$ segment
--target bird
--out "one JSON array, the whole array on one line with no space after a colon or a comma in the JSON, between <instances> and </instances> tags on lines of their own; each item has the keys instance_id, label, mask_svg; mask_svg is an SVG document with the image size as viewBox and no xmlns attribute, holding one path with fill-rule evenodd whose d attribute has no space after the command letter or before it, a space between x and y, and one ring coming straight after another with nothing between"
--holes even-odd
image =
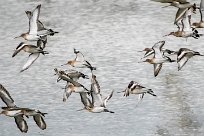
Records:
<instances>
[{"instance_id":1,"label":"bird","mask_svg":"<svg viewBox=\"0 0 204 136\"><path fill-rule=\"evenodd\" d=\"M14 38L19 38L21 37L25 39L25 40L32 41L36 41L42 38L40 37L44 35L41 35L41 36L37 34L37 28L38 30L37 25L37 20L39 20L39 17L41 5L38 5L33 11L31 15L30 13L29 20L29 31L25 33L23 33L19 36L18 36Z\"/></svg>"},{"instance_id":2,"label":"bird","mask_svg":"<svg viewBox=\"0 0 204 136\"><path fill-rule=\"evenodd\" d=\"M26 70L37 60L40 55L41 54L46 55L44 54L49 54L49 52L45 51L43 51L43 50L45 46L44 47L44 42L40 41L38 41L37 44L37 46L33 45L25 44L27 43L22 42L18 45L12 56L13 57L14 57L22 50L24 50L26 52L30 53L30 54L26 62L23 66L20 72L22 72Z\"/></svg>"},{"instance_id":3,"label":"bird","mask_svg":"<svg viewBox=\"0 0 204 136\"><path fill-rule=\"evenodd\" d=\"M201 34L199 34L197 30L195 28L191 28L191 22L189 18L190 18L189 15L189 13L188 12L191 12L189 11L187 12L187 9L186 11L182 11L185 9L182 8L181 10L179 7L177 14L176 13L176 18L180 18L182 23L181 23L182 25L181 30L179 26L178 27L178 31L172 32L171 32L168 34L164 36L168 36L172 35L177 37L181 37L185 38L192 37L196 39L197 39L201 36L203 35ZM181 13L180 12L184 13L181 15L180 15ZM177 22L179 21L176 19L174 19L178 21L175 22Z\"/></svg>"},{"instance_id":4,"label":"bird","mask_svg":"<svg viewBox=\"0 0 204 136\"><path fill-rule=\"evenodd\" d=\"M60 33L52 30L53 29L48 29L44 27L43 23L39 20L39 16L37 19L37 32L40 36L40 32L42 36L42 34L47 35L48 35L52 36L57 33ZM26 14L29 20L32 16L33 14L33 12L32 11L25 11Z\"/></svg>"},{"instance_id":5,"label":"bird","mask_svg":"<svg viewBox=\"0 0 204 136\"><path fill-rule=\"evenodd\" d=\"M86 89L83 85L79 84L79 86L73 85L72 83L68 82L67 83L65 87L65 90L63 96L63 101L65 102L72 93L72 92L79 93L80 93L84 92L89 93L89 90L86 90Z\"/></svg>"},{"instance_id":6,"label":"bird","mask_svg":"<svg viewBox=\"0 0 204 136\"><path fill-rule=\"evenodd\" d=\"M162 53L162 47L164 46L165 42L166 41L160 41L156 43L155 44L152 48L154 52L154 54L153 58L149 58L141 62L147 62L154 65L154 76L156 77L159 73L162 67L162 64L166 62L175 62L175 60L172 60L168 57L163 54L165 53Z\"/></svg>"},{"instance_id":7,"label":"bird","mask_svg":"<svg viewBox=\"0 0 204 136\"><path fill-rule=\"evenodd\" d=\"M10 117L14 117L15 121L16 124L20 131L24 133L27 133L28 129L28 127L27 123L24 119L23 114L22 115L21 110L4 110L0 112L0 115L3 114Z\"/></svg>"},{"instance_id":8,"label":"bird","mask_svg":"<svg viewBox=\"0 0 204 136\"><path fill-rule=\"evenodd\" d=\"M24 118L24 116L28 117L29 116L33 116L34 121L35 121L39 128L43 129L42 130L46 129L46 124L43 118L44 115L48 113L43 113L38 110L28 108L24 108L16 106L13 99L10 94L4 87L1 83L0 85L0 96L2 100L7 106L8 107L2 107L2 112L1 110L0 115L6 115L4 116L14 117L16 124L20 131L24 133L27 133L28 129L28 127L27 123Z\"/></svg>"},{"instance_id":9,"label":"bird","mask_svg":"<svg viewBox=\"0 0 204 136\"><path fill-rule=\"evenodd\" d=\"M13 99L10 94L2 84L0 84L0 96L3 102L7 105L7 110L5 107L4 110L0 112L0 115L5 115L10 117L14 117L15 121L17 126L21 132L27 133L28 129L28 126L26 122L23 117L23 113L22 115L21 110L12 109L12 108L16 108L17 107L16 104L15 104Z\"/></svg>"},{"instance_id":10,"label":"bird","mask_svg":"<svg viewBox=\"0 0 204 136\"><path fill-rule=\"evenodd\" d=\"M185 15L188 19L190 25L191 23L191 17L192 11L194 14L196 10L196 6L194 2L194 4L190 4L192 3L185 1L187 0L153 0L151 1L165 3L170 3L170 5L165 6L162 8L172 6L179 8L178 9L175 17L174 24L177 25L178 29L179 32L180 28L180 27L178 23L180 20L183 24L183 19Z\"/></svg>"},{"instance_id":11,"label":"bird","mask_svg":"<svg viewBox=\"0 0 204 136\"><path fill-rule=\"evenodd\" d=\"M94 113L98 113L105 112L114 113L114 112L107 109L106 107L108 100L110 100L113 95L113 91L114 92L113 90L108 96L103 99L102 100L102 96L100 92L100 87L98 81L96 80L96 76L92 73L91 85L91 89L92 105L90 106L86 106L86 109L90 112Z\"/></svg>"},{"instance_id":12,"label":"bird","mask_svg":"<svg viewBox=\"0 0 204 136\"><path fill-rule=\"evenodd\" d=\"M74 70L70 69L72 70L69 70L69 72L66 72L67 76L72 79L72 80L77 81L80 79L78 78L89 79L88 75L86 75L81 72Z\"/></svg>"},{"instance_id":13,"label":"bird","mask_svg":"<svg viewBox=\"0 0 204 136\"><path fill-rule=\"evenodd\" d=\"M72 67L81 68L89 68L92 72L92 70L96 70L96 68L91 65L86 59L85 61L84 55L79 51L77 51L74 47L74 52L76 55L75 59L73 60L71 60L66 63L60 66L67 65L71 65Z\"/></svg>"},{"instance_id":14,"label":"bird","mask_svg":"<svg viewBox=\"0 0 204 136\"><path fill-rule=\"evenodd\" d=\"M200 22L196 22L192 24L192 27L197 28L204 28L203 16L204 6L204 0L201 0L199 9L200 17Z\"/></svg>"},{"instance_id":15,"label":"bird","mask_svg":"<svg viewBox=\"0 0 204 136\"><path fill-rule=\"evenodd\" d=\"M145 52L144 56L140 59L142 59L147 57L153 54L154 54L154 50L151 48L146 48L141 51L138 52ZM165 54L172 55L176 54L176 51L171 50L162 48L162 52Z\"/></svg>"},{"instance_id":16,"label":"bird","mask_svg":"<svg viewBox=\"0 0 204 136\"><path fill-rule=\"evenodd\" d=\"M24 51L32 54L37 53L42 53L44 55L49 53L47 51L43 51L43 50L34 45L27 44L23 42L21 42L16 48L16 49L13 54L12 57L15 57L19 52L23 50Z\"/></svg>"},{"instance_id":17,"label":"bird","mask_svg":"<svg viewBox=\"0 0 204 136\"><path fill-rule=\"evenodd\" d=\"M89 93L91 91L89 90L83 85L76 81L75 81L68 76L64 71L59 71L55 68L54 70L56 75L58 75L58 77L57 81L58 83L61 79L67 82L66 87L65 85L65 90L63 96L63 101L65 102L69 97L72 93L73 92L78 93L85 92Z\"/></svg>"},{"instance_id":18,"label":"bird","mask_svg":"<svg viewBox=\"0 0 204 136\"><path fill-rule=\"evenodd\" d=\"M198 32L196 29L192 28L192 31L187 31L189 32L183 31L179 31L171 32L168 34L163 36L168 36L172 35L176 37L180 37L184 38L193 37L194 39L198 39L201 35L202 36L204 35L199 33Z\"/></svg>"},{"instance_id":19,"label":"bird","mask_svg":"<svg viewBox=\"0 0 204 136\"><path fill-rule=\"evenodd\" d=\"M131 94L142 94L142 97L140 98L142 98L145 96L143 95L147 93L153 96L156 96L152 90L153 89L150 89L140 85L138 82L134 81L130 81L129 85L128 86L125 90L126 91L121 91L124 92L124 96L126 96L126 97L130 95Z\"/></svg>"},{"instance_id":20,"label":"bird","mask_svg":"<svg viewBox=\"0 0 204 136\"><path fill-rule=\"evenodd\" d=\"M44 43L42 41L40 42L41 41L37 42L37 46L24 43L25 42L22 42L18 45L13 54L12 57L15 57L20 51L24 50L26 52L30 53L29 57L26 62L23 66L20 72L22 72L28 69L37 59L40 55L41 54L46 55L44 54L49 54L49 52L45 51L43 51L44 47Z\"/></svg>"},{"instance_id":21,"label":"bird","mask_svg":"<svg viewBox=\"0 0 204 136\"><path fill-rule=\"evenodd\" d=\"M195 55L200 56L204 56L204 55L203 55L196 51L191 50L187 48L180 48L177 55L178 70L178 71L182 69L182 67L186 64L188 60L194 56L197 56Z\"/></svg>"},{"instance_id":22,"label":"bird","mask_svg":"<svg viewBox=\"0 0 204 136\"><path fill-rule=\"evenodd\" d=\"M170 32L169 34L165 35L166 36L172 35L177 37L181 37L185 38L192 37L196 39L197 39L203 34L198 34L198 31L193 29L191 29L191 15L196 12L196 8L197 8L195 3L193 4L190 3L185 0L152 0L152 1L164 3L170 3L170 5L164 7L173 6L178 8L175 18L174 23L178 27L178 31L174 32ZM179 20L180 21L182 26L180 28L179 24Z\"/></svg>"},{"instance_id":23,"label":"bird","mask_svg":"<svg viewBox=\"0 0 204 136\"><path fill-rule=\"evenodd\" d=\"M90 101L89 96L87 92L83 92L79 93L80 95L81 101L84 106L84 108L80 110L87 109L87 107L92 107L93 106L91 100Z\"/></svg>"},{"instance_id":24,"label":"bird","mask_svg":"<svg viewBox=\"0 0 204 136\"><path fill-rule=\"evenodd\" d=\"M16 104L15 104L13 99L10 94L4 87L1 83L0 85L0 97L2 100L7 106L8 107L16 107Z\"/></svg>"},{"instance_id":25,"label":"bird","mask_svg":"<svg viewBox=\"0 0 204 136\"><path fill-rule=\"evenodd\" d=\"M47 113L43 113L38 110L27 108L21 108L22 110L23 115L28 116L26 117L31 116L33 116L33 118L39 128L43 130L46 129L46 125L47 127L46 123L43 118Z\"/></svg>"},{"instance_id":26,"label":"bird","mask_svg":"<svg viewBox=\"0 0 204 136\"><path fill-rule=\"evenodd\" d=\"M14 107L2 107L3 110L5 110L3 111L7 113L7 116L14 117L20 115L27 116L25 117L29 118L29 116L33 116L33 118L39 128L43 130L46 129L46 124L43 118L47 113L43 113L38 110L28 108ZM13 114L15 115L12 115Z\"/></svg>"}]
</instances>

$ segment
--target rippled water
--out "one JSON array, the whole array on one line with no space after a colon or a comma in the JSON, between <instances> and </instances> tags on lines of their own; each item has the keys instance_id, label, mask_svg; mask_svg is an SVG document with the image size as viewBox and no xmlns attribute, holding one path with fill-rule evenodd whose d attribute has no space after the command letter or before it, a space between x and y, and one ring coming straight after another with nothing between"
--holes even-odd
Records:
<instances>
[{"instance_id":1,"label":"rippled water","mask_svg":"<svg viewBox=\"0 0 204 136\"><path fill-rule=\"evenodd\" d=\"M146 47L150 47L159 40L166 40L165 48L176 50L181 47L185 47L199 51L204 54L203 41L203 37L197 40L190 38L186 41L185 39L172 37L162 37L166 34L177 29L173 24L176 8L168 8L164 9L160 8L163 4L155 3L148 0L141 1L137 0L71 0L67 1L51 0L36 1L30 0L8 0L6 1L0 1L0 35L0 47L0 81L9 91L15 100L16 104L22 107L36 108L49 113L45 118L48 126L46 130L42 131L36 125L33 119L26 119L29 127L28 135L33 136L39 135L48 136L64 135L75 136L102 136L106 135L117 136L150 136L154 135L161 136L202 136L204 132L204 128L203 124L204 120L204 83L204 65L202 57L195 57L187 63L183 69L178 72L176 64L165 64L157 78L153 77L153 66L146 63L137 63L143 55L137 51ZM137 81L143 85L153 89L158 96L157 98L147 95L137 107L137 97L133 95L129 97L125 98L120 94L115 93L108 106L116 114L103 113L99 114L95 114L84 111L76 111L83 107L78 94L73 94L66 103L62 102L62 98L64 82L56 83L56 78L53 69L58 68L64 69L69 68L59 66L68 60L74 58L73 47L83 52L87 60L97 67L96 74L104 95L108 94L113 89L116 91L123 91L131 80ZM26 60L28 55L22 52L14 58L11 58L13 51L22 39L14 40L13 38L28 29L28 19L23 11L34 9L38 4L42 4L40 19L46 26L60 32L53 37L49 37L46 49L50 54L39 58L30 69L22 73L18 73ZM0 136L19 135L23 135L16 126L13 118L9 118L4 116L0 116ZM86 87L90 86L90 80L84 81ZM198 13L193 19L193 22L199 19ZM0 106L5 106L1 101ZM89 71L83 71L87 74ZM202 29L200 33L204 33Z\"/></svg>"}]
</instances>

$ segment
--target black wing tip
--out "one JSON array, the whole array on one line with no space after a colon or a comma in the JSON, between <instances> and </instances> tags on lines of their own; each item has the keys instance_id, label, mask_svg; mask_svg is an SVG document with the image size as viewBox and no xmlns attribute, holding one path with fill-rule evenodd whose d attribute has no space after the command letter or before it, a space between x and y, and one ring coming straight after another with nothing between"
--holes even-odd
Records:
<instances>
[{"instance_id":1,"label":"black wing tip","mask_svg":"<svg viewBox=\"0 0 204 136\"><path fill-rule=\"evenodd\" d=\"M37 7L37 8L41 8L41 4L40 3Z\"/></svg>"},{"instance_id":2,"label":"black wing tip","mask_svg":"<svg viewBox=\"0 0 204 136\"><path fill-rule=\"evenodd\" d=\"M90 67L91 71L94 70L96 70L96 67Z\"/></svg>"}]
</instances>

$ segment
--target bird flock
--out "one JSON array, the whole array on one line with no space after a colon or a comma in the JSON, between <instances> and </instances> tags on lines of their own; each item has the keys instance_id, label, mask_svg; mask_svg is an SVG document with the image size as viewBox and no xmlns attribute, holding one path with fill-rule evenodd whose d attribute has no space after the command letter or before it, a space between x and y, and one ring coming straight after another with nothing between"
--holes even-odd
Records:
<instances>
[{"instance_id":1,"label":"bird flock","mask_svg":"<svg viewBox=\"0 0 204 136\"><path fill-rule=\"evenodd\" d=\"M96 75L93 73L98 69L94 66L92 66L90 62L86 60L84 54L80 51L74 48L73 53L77 56L73 59L68 61L60 66L70 66L74 68L65 70L57 68L54 68L54 72L57 77L57 82L64 81L65 83L64 91L62 101L67 102L72 93L77 93L80 95L81 101L84 107L79 111L86 110L93 113L99 113L104 112L113 113L115 112L107 108L108 101L113 97L114 90L110 91L109 95L105 96L101 93L101 88L97 79ZM28 42L33 41L37 42L36 45L28 44L30 43L21 42L16 48L13 53L12 57L14 57L22 50L29 53L28 59L20 71L21 72L28 70L31 65L36 61L41 54L45 55L50 53L44 50L46 46L47 42L47 37L55 35L57 32L51 29L45 28L43 24L39 19L41 5L39 5L32 11L25 11L26 14L29 20L29 31L18 36L14 38L22 38ZM185 0L152 0L152 1L164 3L169 3L171 4L164 7L172 6L178 8L175 19L174 24L178 27L178 31L172 32L164 36L168 36L172 35L178 37L187 38L192 37L198 39L201 35L196 28L204 28L204 24L203 20L202 13L204 9L204 0L201 0L199 7L194 3L190 3ZM188 61L188 60L194 56L204 56L198 52L187 48L181 48L175 51L163 48L166 42L164 41L158 41L151 47L146 48L138 52L143 52L144 54L140 61L137 63L149 62L147 63L153 64L154 70L154 77L158 76L161 70L163 63L178 63L178 71L182 69ZM47 113L42 112L39 110L22 107L15 104L13 99L10 94L2 84L0 84L0 97L7 107L2 107L2 112L1 110L0 115L5 115L14 118L17 126L21 132L27 133L28 127L26 120L29 116L33 116L33 119L41 130L47 129L46 121L45 123L44 118ZM140 102L143 98L146 93L155 97L157 96L152 89L145 87L141 85L136 81L131 81L124 90L117 93L124 93L125 98L131 94L138 95ZM198 8L201 17L200 22L191 23L191 16L195 13ZM79 81L80 78L86 82L91 79L90 88L86 87L81 83ZM84 69L89 69L90 73L85 74L81 72L76 70L75 68ZM92 74L89 78L88 74Z\"/></svg>"}]
</instances>

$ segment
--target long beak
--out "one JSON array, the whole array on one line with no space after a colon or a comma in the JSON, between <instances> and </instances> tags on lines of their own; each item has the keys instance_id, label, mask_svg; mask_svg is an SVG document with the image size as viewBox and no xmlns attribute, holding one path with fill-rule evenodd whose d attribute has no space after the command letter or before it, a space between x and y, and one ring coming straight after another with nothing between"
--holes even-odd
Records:
<instances>
[{"instance_id":1,"label":"long beak","mask_svg":"<svg viewBox=\"0 0 204 136\"><path fill-rule=\"evenodd\" d=\"M63 64L61 66L67 65L67 63Z\"/></svg>"},{"instance_id":2,"label":"long beak","mask_svg":"<svg viewBox=\"0 0 204 136\"><path fill-rule=\"evenodd\" d=\"M19 51L17 50L15 50L12 56L13 57L15 57Z\"/></svg>"},{"instance_id":3,"label":"long beak","mask_svg":"<svg viewBox=\"0 0 204 136\"><path fill-rule=\"evenodd\" d=\"M166 6L161 7L164 8L171 6L172 5L168 5Z\"/></svg>"},{"instance_id":4,"label":"long beak","mask_svg":"<svg viewBox=\"0 0 204 136\"><path fill-rule=\"evenodd\" d=\"M57 80L58 83L61 79L61 78L60 76Z\"/></svg>"},{"instance_id":5,"label":"long beak","mask_svg":"<svg viewBox=\"0 0 204 136\"><path fill-rule=\"evenodd\" d=\"M143 52L143 50L139 51L136 52Z\"/></svg>"},{"instance_id":6,"label":"long beak","mask_svg":"<svg viewBox=\"0 0 204 136\"><path fill-rule=\"evenodd\" d=\"M87 109L85 108L81 109L77 110L77 111L81 111Z\"/></svg>"},{"instance_id":7,"label":"long beak","mask_svg":"<svg viewBox=\"0 0 204 136\"><path fill-rule=\"evenodd\" d=\"M165 37L170 35L172 34L168 34L166 35L162 36Z\"/></svg>"},{"instance_id":8,"label":"long beak","mask_svg":"<svg viewBox=\"0 0 204 136\"><path fill-rule=\"evenodd\" d=\"M14 39L22 37L20 36L16 36L18 37L14 37Z\"/></svg>"},{"instance_id":9,"label":"long beak","mask_svg":"<svg viewBox=\"0 0 204 136\"><path fill-rule=\"evenodd\" d=\"M146 60L144 61L139 61L138 63L148 62Z\"/></svg>"},{"instance_id":10,"label":"long beak","mask_svg":"<svg viewBox=\"0 0 204 136\"><path fill-rule=\"evenodd\" d=\"M85 75L85 79L89 79L88 75Z\"/></svg>"},{"instance_id":11,"label":"long beak","mask_svg":"<svg viewBox=\"0 0 204 136\"><path fill-rule=\"evenodd\" d=\"M116 93L121 93L125 92L125 90L123 91L118 92Z\"/></svg>"}]
</instances>

